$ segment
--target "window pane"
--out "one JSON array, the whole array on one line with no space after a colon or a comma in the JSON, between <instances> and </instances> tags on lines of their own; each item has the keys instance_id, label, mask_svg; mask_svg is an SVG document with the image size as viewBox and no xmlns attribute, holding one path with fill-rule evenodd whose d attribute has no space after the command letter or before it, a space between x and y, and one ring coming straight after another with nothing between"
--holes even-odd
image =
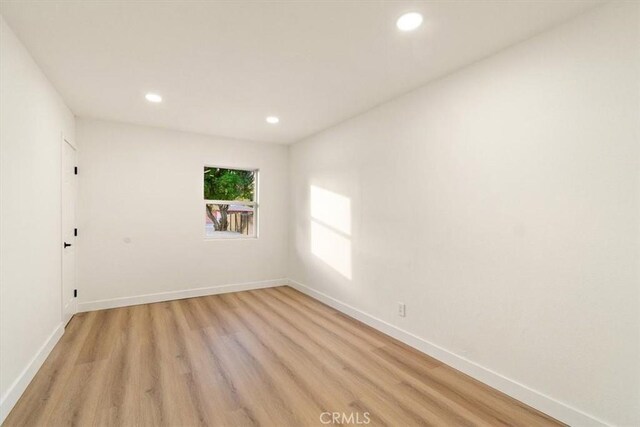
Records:
<instances>
[{"instance_id":1,"label":"window pane","mask_svg":"<svg viewBox=\"0 0 640 427\"><path fill-rule=\"evenodd\" d=\"M250 201L255 201L255 185L256 171L247 170L229 169L213 167L204 167L204 200L211 200Z\"/></svg>"},{"instance_id":2,"label":"window pane","mask_svg":"<svg viewBox=\"0 0 640 427\"><path fill-rule=\"evenodd\" d=\"M227 238L250 237L255 237L255 208L251 206L239 204L233 204L206 204L205 215L205 236L212 238Z\"/></svg>"}]
</instances>

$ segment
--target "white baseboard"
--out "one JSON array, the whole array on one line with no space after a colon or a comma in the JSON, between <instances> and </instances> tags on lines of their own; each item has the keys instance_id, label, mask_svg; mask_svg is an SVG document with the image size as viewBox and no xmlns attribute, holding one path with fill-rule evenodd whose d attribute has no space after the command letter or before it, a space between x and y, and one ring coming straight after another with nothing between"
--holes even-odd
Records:
<instances>
[{"instance_id":1,"label":"white baseboard","mask_svg":"<svg viewBox=\"0 0 640 427\"><path fill-rule=\"evenodd\" d=\"M52 350L64 333L64 324L61 322L43 344L36 354L9 388L0 401L0 424L2 424L40 368Z\"/></svg>"},{"instance_id":2,"label":"white baseboard","mask_svg":"<svg viewBox=\"0 0 640 427\"><path fill-rule=\"evenodd\" d=\"M224 285L184 290L172 291L134 296L84 302L78 303L78 312L83 312L120 307L159 302L210 295L264 288L287 285L288 279L275 279L271 280Z\"/></svg>"},{"instance_id":3,"label":"white baseboard","mask_svg":"<svg viewBox=\"0 0 640 427\"><path fill-rule=\"evenodd\" d=\"M607 425L607 423L568 405L495 372L404 330L355 308L332 297L293 280L289 279L288 284L299 291L332 307L434 358L512 397L546 414L572 426L600 426Z\"/></svg>"}]
</instances>

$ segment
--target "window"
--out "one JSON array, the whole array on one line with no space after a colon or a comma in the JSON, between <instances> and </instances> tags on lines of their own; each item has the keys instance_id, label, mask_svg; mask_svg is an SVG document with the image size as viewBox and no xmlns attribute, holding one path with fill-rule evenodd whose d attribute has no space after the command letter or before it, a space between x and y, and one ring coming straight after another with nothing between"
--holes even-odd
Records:
<instances>
[{"instance_id":1,"label":"window","mask_svg":"<svg viewBox=\"0 0 640 427\"><path fill-rule=\"evenodd\" d=\"M257 188L258 170L233 169L205 166L203 179L204 185L205 227L205 238L248 238L257 237Z\"/></svg>"}]
</instances>

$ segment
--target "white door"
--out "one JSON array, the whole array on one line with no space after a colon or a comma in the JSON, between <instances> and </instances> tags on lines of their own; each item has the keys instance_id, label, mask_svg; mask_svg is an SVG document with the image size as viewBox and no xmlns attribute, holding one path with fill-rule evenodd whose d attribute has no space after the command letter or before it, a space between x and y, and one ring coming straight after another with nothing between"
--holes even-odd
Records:
<instances>
[{"instance_id":1,"label":"white door","mask_svg":"<svg viewBox=\"0 0 640 427\"><path fill-rule=\"evenodd\" d=\"M65 325L75 313L77 309L77 301L75 293L76 285L76 235L77 237L76 214L77 178L77 153L75 148L67 141L63 137L62 146L62 181L61 185L62 195L62 302L62 318Z\"/></svg>"}]
</instances>

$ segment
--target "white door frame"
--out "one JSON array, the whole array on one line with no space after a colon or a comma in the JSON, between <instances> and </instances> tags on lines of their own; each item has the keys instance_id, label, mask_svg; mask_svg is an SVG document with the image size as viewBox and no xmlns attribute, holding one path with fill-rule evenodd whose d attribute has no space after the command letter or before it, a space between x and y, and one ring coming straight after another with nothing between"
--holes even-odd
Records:
<instances>
[{"instance_id":1,"label":"white door frame","mask_svg":"<svg viewBox=\"0 0 640 427\"><path fill-rule=\"evenodd\" d=\"M60 291L61 297L61 317L63 324L67 324L71 318L77 311L77 298L73 298L69 306L66 305L67 300L64 294L65 289L64 264L64 249L65 237L64 208L65 210L63 193L64 189L65 159L65 146L68 145L76 152L76 163L78 150L75 144L61 132L60 156L61 162L60 188L61 212L61 239L60 243L61 253L61 287ZM76 280L76 289L77 287L77 262L74 262L74 273ZM76 211L74 217L77 225L77 208L75 203L74 207ZM74 251L77 261L77 246L75 246ZM77 188L74 196L77 203Z\"/></svg>"}]
</instances>

